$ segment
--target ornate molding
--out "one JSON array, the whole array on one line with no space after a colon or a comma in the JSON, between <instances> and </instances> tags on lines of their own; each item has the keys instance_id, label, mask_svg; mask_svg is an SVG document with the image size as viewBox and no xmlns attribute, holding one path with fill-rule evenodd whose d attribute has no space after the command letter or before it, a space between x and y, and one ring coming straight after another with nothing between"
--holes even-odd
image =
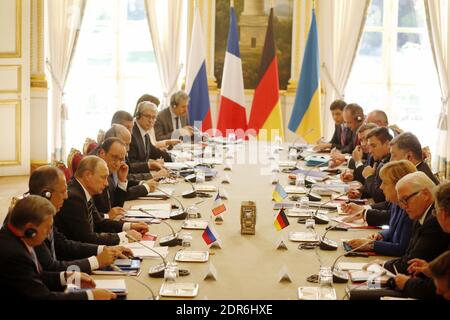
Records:
<instances>
[{"instance_id":1,"label":"ornate molding","mask_svg":"<svg viewBox=\"0 0 450 320\"><path fill-rule=\"evenodd\" d=\"M14 52L0 52L0 58L21 58L22 56L22 0L17 0L15 1L16 5L16 20L15 41L15 47L16 47Z\"/></svg>"}]
</instances>

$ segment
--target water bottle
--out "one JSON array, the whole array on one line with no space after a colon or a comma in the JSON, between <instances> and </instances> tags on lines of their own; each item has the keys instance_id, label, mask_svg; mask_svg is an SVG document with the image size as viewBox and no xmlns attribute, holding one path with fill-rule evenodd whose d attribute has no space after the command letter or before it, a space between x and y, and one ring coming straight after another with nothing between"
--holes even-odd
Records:
<instances>
[{"instance_id":1,"label":"water bottle","mask_svg":"<svg viewBox=\"0 0 450 320\"><path fill-rule=\"evenodd\" d=\"M205 172L202 170L197 170L196 173L196 183L201 184L205 183Z\"/></svg>"},{"instance_id":2,"label":"water bottle","mask_svg":"<svg viewBox=\"0 0 450 320\"><path fill-rule=\"evenodd\" d=\"M319 286L320 284L319 293L319 300L330 300L335 298L333 284L333 276L332 272L331 267L320 267L319 276Z\"/></svg>"},{"instance_id":3,"label":"water bottle","mask_svg":"<svg viewBox=\"0 0 450 320\"><path fill-rule=\"evenodd\" d=\"M185 248L191 247L192 235L189 233L187 233L182 236L182 247Z\"/></svg>"},{"instance_id":4,"label":"water bottle","mask_svg":"<svg viewBox=\"0 0 450 320\"><path fill-rule=\"evenodd\" d=\"M289 159L291 161L296 161L297 159L298 153L296 149L291 149L289 152L288 160Z\"/></svg>"},{"instance_id":5,"label":"water bottle","mask_svg":"<svg viewBox=\"0 0 450 320\"><path fill-rule=\"evenodd\" d=\"M164 271L164 278L166 282L175 282L178 277L179 273L179 271L178 264L175 262L168 262Z\"/></svg>"},{"instance_id":6,"label":"water bottle","mask_svg":"<svg viewBox=\"0 0 450 320\"><path fill-rule=\"evenodd\" d=\"M300 199L300 208L303 209L308 209L309 207L309 200L307 196L302 196Z\"/></svg>"},{"instance_id":7,"label":"water bottle","mask_svg":"<svg viewBox=\"0 0 450 320\"><path fill-rule=\"evenodd\" d=\"M297 174L296 177L296 186L299 187L304 186L305 184L305 175L301 174Z\"/></svg>"}]
</instances>

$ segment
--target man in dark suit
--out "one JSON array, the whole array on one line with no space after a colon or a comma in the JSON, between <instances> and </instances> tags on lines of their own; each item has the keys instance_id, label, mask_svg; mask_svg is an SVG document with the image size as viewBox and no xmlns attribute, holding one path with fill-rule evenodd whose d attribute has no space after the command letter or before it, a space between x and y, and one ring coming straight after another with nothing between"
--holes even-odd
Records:
<instances>
[{"instance_id":1,"label":"man in dark suit","mask_svg":"<svg viewBox=\"0 0 450 320\"><path fill-rule=\"evenodd\" d=\"M400 273L396 276L395 281L397 288L403 291L403 293L409 297L425 299L436 298L434 284L423 277L412 277L408 275L409 261L413 259L420 259L430 262L448 249L450 242L450 235L445 233L442 229L433 213L435 200L433 192L435 185L423 172L415 172L404 177L397 183L396 188L400 205L414 222L411 240L405 254L400 258L387 261L383 266L388 270L395 273Z\"/></svg>"},{"instance_id":2,"label":"man in dark suit","mask_svg":"<svg viewBox=\"0 0 450 320\"><path fill-rule=\"evenodd\" d=\"M332 138L330 142L317 145L314 149L314 151L320 151L333 148L340 150L351 140L351 131L345 126L343 116L343 111L346 105L347 105L345 101L341 100L335 100L330 106L330 111L332 115L333 120L335 124L335 130Z\"/></svg>"},{"instance_id":3,"label":"man in dark suit","mask_svg":"<svg viewBox=\"0 0 450 320\"><path fill-rule=\"evenodd\" d=\"M439 185L439 181L432 172L427 163L423 161L422 147L418 139L413 133L405 132L395 137L391 142L391 161L402 160L408 160L412 162L416 167L418 171L422 171L437 185Z\"/></svg>"},{"instance_id":4,"label":"man in dark suit","mask_svg":"<svg viewBox=\"0 0 450 320\"><path fill-rule=\"evenodd\" d=\"M163 168L165 162L172 162L172 158L168 153L157 148L151 143L150 134L150 129L154 126L157 115L157 107L153 104L149 102L142 102L139 106L137 115L132 134L132 138L128 154L128 158L131 166L135 163L149 162L150 159L157 160L156 163L149 163L155 167L149 169L159 169ZM159 168L155 166L159 163Z\"/></svg>"},{"instance_id":5,"label":"man in dark suit","mask_svg":"<svg viewBox=\"0 0 450 320\"><path fill-rule=\"evenodd\" d=\"M86 156L80 163L74 176L68 185L68 190L69 194L68 198L64 203L60 213L56 216L55 221L58 228L63 233L70 239L89 243L105 245L115 245L128 242L127 235L139 240L142 238L141 234L145 234L148 230L148 226L144 223L126 223L104 219L97 210L94 204L93 196L102 193L104 188L108 187L108 179L109 173L107 165L103 159L93 156Z\"/></svg>"},{"instance_id":6,"label":"man in dark suit","mask_svg":"<svg viewBox=\"0 0 450 320\"><path fill-rule=\"evenodd\" d=\"M71 266L78 266L82 272L90 273L94 270L103 268L112 264L116 258L126 258L126 255L131 256L132 252L128 248L120 247L108 247L68 240L58 229L54 226L48 237L41 245L34 248L43 270L48 271L65 271ZM49 200L53 205L58 213L67 197L67 187L64 173L55 167L47 166L43 166L34 171L30 177L29 184L29 194L34 195L41 196Z\"/></svg>"},{"instance_id":7,"label":"man in dark suit","mask_svg":"<svg viewBox=\"0 0 450 320\"><path fill-rule=\"evenodd\" d=\"M123 206L125 201L134 200L140 197L146 196L150 192L156 191L157 182L153 180L143 181L127 180L128 172L128 167L125 162L126 146L124 142L118 138L108 138L102 143L97 155L105 161L109 169L108 186L104 189L102 193L94 196L94 202L96 207L100 213L108 214L110 220L120 218L124 213Z\"/></svg>"},{"instance_id":8,"label":"man in dark suit","mask_svg":"<svg viewBox=\"0 0 450 320\"><path fill-rule=\"evenodd\" d=\"M63 300L111 299L117 297L114 293L101 289L95 289L95 282L88 275L80 273L50 272L43 270L36 256L34 248L41 245L51 231L55 209L48 200L40 196L30 195L17 202L8 217L8 222L0 231L0 297L8 299L40 299ZM74 276L81 280L81 286L91 290L75 293L64 293L65 288Z\"/></svg>"},{"instance_id":9,"label":"man in dark suit","mask_svg":"<svg viewBox=\"0 0 450 320\"><path fill-rule=\"evenodd\" d=\"M392 138L387 128L377 128L370 131L366 136L370 154L373 158L374 162L373 166L368 166L364 168L362 175L365 180L363 187L360 191L349 191L349 196L352 197L352 192L358 196L360 195L364 198L372 198L375 203L383 202L385 201L385 197L380 187L382 181L379 175L381 169L385 163L389 162L390 158L390 142Z\"/></svg>"},{"instance_id":10,"label":"man in dark suit","mask_svg":"<svg viewBox=\"0 0 450 320\"><path fill-rule=\"evenodd\" d=\"M172 95L169 107L163 110L158 114L155 125L155 136L157 141L172 139L179 139L183 137L189 137L189 142L194 133L194 128L188 125L188 110L189 96L183 91L179 91Z\"/></svg>"},{"instance_id":11,"label":"man in dark suit","mask_svg":"<svg viewBox=\"0 0 450 320\"><path fill-rule=\"evenodd\" d=\"M369 147L367 143L366 135L373 129L378 127L374 124L365 124L358 128L357 133L360 141L360 145L355 147L352 153L352 158L349 160L348 165L349 170L344 171L341 175L341 180L345 182L357 181L364 185L365 180L362 174L363 171L366 166L373 166L373 157L369 153Z\"/></svg>"}]
</instances>

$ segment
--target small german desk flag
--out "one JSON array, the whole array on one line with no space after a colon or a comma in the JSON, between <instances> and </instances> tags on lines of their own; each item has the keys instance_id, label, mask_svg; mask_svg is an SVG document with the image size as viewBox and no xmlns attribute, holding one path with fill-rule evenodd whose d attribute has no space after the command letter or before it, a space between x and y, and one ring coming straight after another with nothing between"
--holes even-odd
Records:
<instances>
[{"instance_id":1,"label":"small german desk flag","mask_svg":"<svg viewBox=\"0 0 450 320\"><path fill-rule=\"evenodd\" d=\"M285 228L290 224L285 212L284 208L282 208L277 215L274 221L274 225L277 230L279 231L284 229Z\"/></svg>"}]
</instances>

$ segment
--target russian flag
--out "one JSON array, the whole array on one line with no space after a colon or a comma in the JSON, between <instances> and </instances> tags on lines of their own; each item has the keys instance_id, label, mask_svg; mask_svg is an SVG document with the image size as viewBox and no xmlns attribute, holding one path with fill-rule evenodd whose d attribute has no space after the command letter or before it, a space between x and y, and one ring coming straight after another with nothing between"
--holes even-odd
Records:
<instances>
[{"instance_id":1,"label":"russian flag","mask_svg":"<svg viewBox=\"0 0 450 320\"><path fill-rule=\"evenodd\" d=\"M235 11L233 6L230 7L230 24L227 47L223 72L219 114L217 128L221 133L223 137L227 136L227 130L232 130L238 138L244 138L247 127L247 121L245 103L244 86L241 57L239 45L237 22ZM242 136L240 135L242 129Z\"/></svg>"},{"instance_id":2,"label":"russian flag","mask_svg":"<svg viewBox=\"0 0 450 320\"><path fill-rule=\"evenodd\" d=\"M196 7L191 41L191 45L188 63L188 67L186 79L186 90L190 98L189 107L189 116L190 124L197 127L200 131L206 131L212 128L212 124L210 108L210 104L206 68L206 63L204 42L199 11L198 7Z\"/></svg>"},{"instance_id":3,"label":"russian flag","mask_svg":"<svg viewBox=\"0 0 450 320\"><path fill-rule=\"evenodd\" d=\"M206 244L209 245L217 241L218 237L213 227L209 223L203 234L202 233L202 237Z\"/></svg>"}]
</instances>

